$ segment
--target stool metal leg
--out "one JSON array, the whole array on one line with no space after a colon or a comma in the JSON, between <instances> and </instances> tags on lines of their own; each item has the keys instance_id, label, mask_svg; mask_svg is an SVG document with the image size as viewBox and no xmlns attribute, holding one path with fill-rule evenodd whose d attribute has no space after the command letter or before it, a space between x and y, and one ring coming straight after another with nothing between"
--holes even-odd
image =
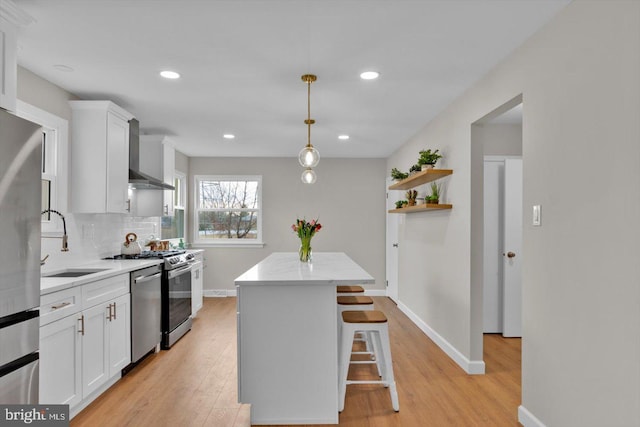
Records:
<instances>
[{"instance_id":1,"label":"stool metal leg","mask_svg":"<svg viewBox=\"0 0 640 427\"><path fill-rule=\"evenodd\" d=\"M354 330L350 325L342 324L342 337L340 346L339 371L339 412L343 411L345 403L347 379L351 355L354 334Z\"/></svg>"},{"instance_id":2,"label":"stool metal leg","mask_svg":"<svg viewBox=\"0 0 640 427\"><path fill-rule=\"evenodd\" d=\"M393 408L395 412L399 411L399 403L395 381L390 350L390 344L387 325L382 328L381 327L377 338L381 341L380 346L382 350L382 355L385 361L381 363L384 367L384 371L383 376L384 380L388 385Z\"/></svg>"}]
</instances>

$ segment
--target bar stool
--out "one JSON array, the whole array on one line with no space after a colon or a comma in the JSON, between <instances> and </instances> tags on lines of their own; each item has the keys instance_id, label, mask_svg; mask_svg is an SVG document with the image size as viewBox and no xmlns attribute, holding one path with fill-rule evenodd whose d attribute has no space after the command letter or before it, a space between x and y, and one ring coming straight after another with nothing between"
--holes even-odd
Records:
<instances>
[{"instance_id":1,"label":"bar stool","mask_svg":"<svg viewBox=\"0 0 640 427\"><path fill-rule=\"evenodd\" d=\"M339 412L343 411L345 402L346 390L347 385L354 384L381 384L389 388L390 395L394 411L399 411L399 403L393 370L388 331L388 322L386 316L381 311L373 310L361 310L357 311L342 311L342 336L340 348L339 367ZM378 367L382 370L380 380L347 380L351 356L350 346L357 331L371 332L373 336L376 360L379 360Z\"/></svg>"},{"instance_id":2,"label":"bar stool","mask_svg":"<svg viewBox=\"0 0 640 427\"><path fill-rule=\"evenodd\" d=\"M363 296L364 294L364 289L362 286L356 285L349 285L351 286L343 285L339 285L341 286L337 286L337 292L338 296Z\"/></svg>"},{"instance_id":3,"label":"bar stool","mask_svg":"<svg viewBox=\"0 0 640 427\"><path fill-rule=\"evenodd\" d=\"M342 317L341 315L343 311L366 310L374 310L374 304L372 298L365 296L337 296L338 312L338 336L340 341L341 333L341 325ZM370 355L370 359L353 361L350 363L359 364L367 364L376 363L375 354L373 347L374 342L371 334L363 331L359 331L354 338L354 341L365 342L365 351L355 351L350 354ZM381 372L379 365L378 367L378 372Z\"/></svg>"}]
</instances>

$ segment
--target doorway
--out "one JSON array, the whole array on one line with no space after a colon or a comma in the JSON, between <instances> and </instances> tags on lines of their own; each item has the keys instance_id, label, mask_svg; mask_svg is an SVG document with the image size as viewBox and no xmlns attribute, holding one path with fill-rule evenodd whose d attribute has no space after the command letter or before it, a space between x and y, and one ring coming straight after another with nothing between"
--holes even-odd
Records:
<instances>
[{"instance_id":1,"label":"doorway","mask_svg":"<svg viewBox=\"0 0 640 427\"><path fill-rule=\"evenodd\" d=\"M485 156L501 157L503 162L508 158L522 157L523 141L522 124L523 120L522 95L518 95L471 124L471 279L471 359L482 361L482 365L488 372L493 367L485 365L485 361L494 360L484 352L484 343L489 335L485 336L485 310L484 303L485 291L489 292L491 288L485 289L485 215L484 207L486 190L484 179ZM509 265L515 259L520 263L519 250L510 250L515 253L515 258L507 257L509 250L502 251L504 246L503 235L491 236L498 242L493 250L495 255L494 272L499 271L502 276L502 264ZM504 317L503 306L504 288L496 291L502 300L494 304L499 313L493 312L495 324L502 325ZM488 331L498 333L497 337L503 340L501 325L500 329ZM521 320L521 312L519 307L517 318ZM522 234L522 223L517 228ZM517 301L521 302L521 296L516 296ZM522 183L518 187L522 193ZM518 201L520 207L523 201Z\"/></svg>"},{"instance_id":2,"label":"doorway","mask_svg":"<svg viewBox=\"0 0 640 427\"><path fill-rule=\"evenodd\" d=\"M397 198L395 196L396 191L387 189L393 182L392 178L387 178L386 183L386 196L387 194L386 205L387 210L386 217L386 295L397 304L398 300L398 261L399 257L398 230L403 215L389 213L389 210L394 209Z\"/></svg>"}]
</instances>

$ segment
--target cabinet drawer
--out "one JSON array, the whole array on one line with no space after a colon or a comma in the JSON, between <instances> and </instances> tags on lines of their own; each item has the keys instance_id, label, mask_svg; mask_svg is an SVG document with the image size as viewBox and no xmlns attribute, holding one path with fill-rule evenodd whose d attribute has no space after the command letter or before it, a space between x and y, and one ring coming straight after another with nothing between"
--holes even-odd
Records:
<instances>
[{"instance_id":1,"label":"cabinet drawer","mask_svg":"<svg viewBox=\"0 0 640 427\"><path fill-rule=\"evenodd\" d=\"M48 294L41 296L40 315L40 327L67 316L78 312L82 310L81 287L76 287Z\"/></svg>"},{"instance_id":2,"label":"cabinet drawer","mask_svg":"<svg viewBox=\"0 0 640 427\"><path fill-rule=\"evenodd\" d=\"M130 278L129 274L125 274L112 277L83 285L82 288L82 305L83 309L86 309L96 305L110 300L130 292Z\"/></svg>"}]
</instances>

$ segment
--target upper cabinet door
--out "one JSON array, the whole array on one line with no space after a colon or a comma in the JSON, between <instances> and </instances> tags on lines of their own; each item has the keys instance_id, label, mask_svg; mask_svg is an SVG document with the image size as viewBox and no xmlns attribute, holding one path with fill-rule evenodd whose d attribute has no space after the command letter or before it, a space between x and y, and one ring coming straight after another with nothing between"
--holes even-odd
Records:
<instances>
[{"instance_id":1,"label":"upper cabinet door","mask_svg":"<svg viewBox=\"0 0 640 427\"><path fill-rule=\"evenodd\" d=\"M0 16L0 107L8 110L14 112L16 111L17 65L17 27L13 24Z\"/></svg>"},{"instance_id":2,"label":"upper cabinet door","mask_svg":"<svg viewBox=\"0 0 640 427\"><path fill-rule=\"evenodd\" d=\"M129 159L129 120L134 116L109 101L69 101L72 109L71 134L72 138L71 175L71 204L73 213L129 213L128 193Z\"/></svg>"},{"instance_id":3,"label":"upper cabinet door","mask_svg":"<svg viewBox=\"0 0 640 427\"><path fill-rule=\"evenodd\" d=\"M107 161L107 197L106 204L107 212L116 213L128 212L127 199L128 201L129 139L129 125L128 121L121 118L110 112L107 113L107 139L106 143Z\"/></svg>"}]
</instances>

